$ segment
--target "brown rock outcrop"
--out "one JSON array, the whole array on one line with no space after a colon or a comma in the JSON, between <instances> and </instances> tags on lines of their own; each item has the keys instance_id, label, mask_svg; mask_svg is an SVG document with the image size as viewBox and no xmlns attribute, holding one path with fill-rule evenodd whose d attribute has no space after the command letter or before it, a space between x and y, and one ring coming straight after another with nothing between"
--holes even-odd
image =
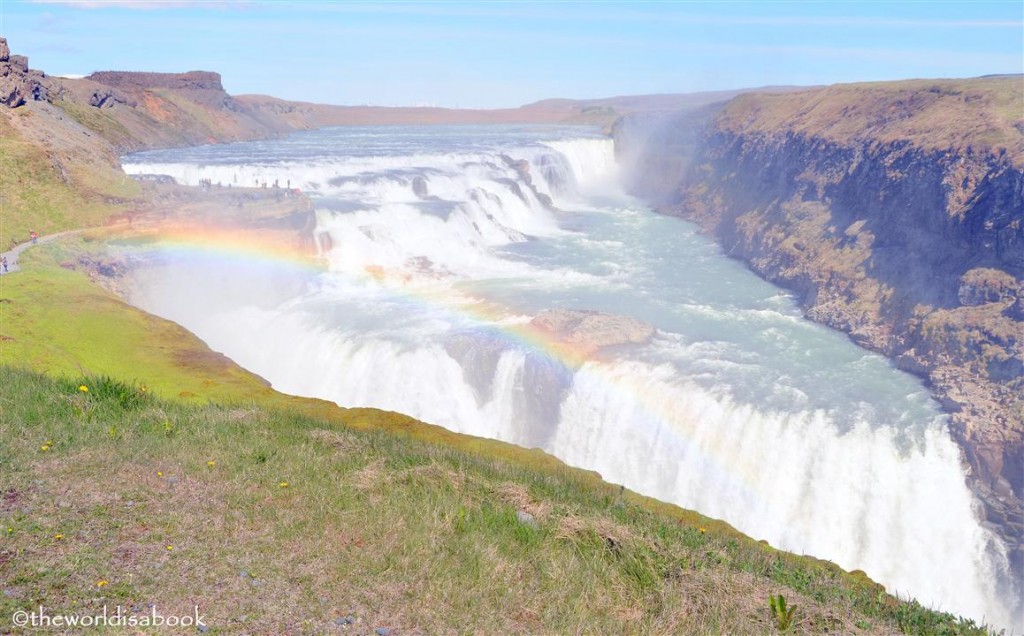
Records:
<instances>
[{"instance_id":1,"label":"brown rock outcrop","mask_svg":"<svg viewBox=\"0 0 1024 636\"><path fill-rule=\"evenodd\" d=\"M23 83L15 79L3 74L3 69L0 69L0 103L9 108L16 108L23 105L26 101L25 93Z\"/></svg>"},{"instance_id":2,"label":"brown rock outcrop","mask_svg":"<svg viewBox=\"0 0 1024 636\"><path fill-rule=\"evenodd\" d=\"M204 90L220 92L225 92L222 84L221 77L218 73L203 71L192 71L180 73L131 72L116 71L98 71L84 78L108 86L127 90L164 88L175 90Z\"/></svg>"},{"instance_id":3,"label":"brown rock outcrop","mask_svg":"<svg viewBox=\"0 0 1024 636\"><path fill-rule=\"evenodd\" d=\"M13 70L23 74L27 74L29 69L27 56L17 55L11 55L9 58L9 63L12 69Z\"/></svg>"},{"instance_id":4,"label":"brown rock outcrop","mask_svg":"<svg viewBox=\"0 0 1024 636\"><path fill-rule=\"evenodd\" d=\"M642 321L625 316L589 310L578 310L556 309L543 311L531 320L531 325L555 340L570 347L584 355L609 346L647 343L653 336L656 330L653 326Z\"/></svg>"},{"instance_id":5,"label":"brown rock outcrop","mask_svg":"<svg viewBox=\"0 0 1024 636\"><path fill-rule=\"evenodd\" d=\"M93 91L89 99L89 105L98 108L110 108L117 104L123 104L133 107L137 106L137 101L118 91L111 88L98 89Z\"/></svg>"},{"instance_id":6,"label":"brown rock outcrop","mask_svg":"<svg viewBox=\"0 0 1024 636\"><path fill-rule=\"evenodd\" d=\"M1001 303L1012 304L1019 298L1021 289L1020 281L1006 272L1000 270L988 268L975 268L967 272L961 277L957 295L959 303L964 306L978 306L990 303Z\"/></svg>"},{"instance_id":7,"label":"brown rock outcrop","mask_svg":"<svg viewBox=\"0 0 1024 636\"><path fill-rule=\"evenodd\" d=\"M140 96L148 91L165 90L171 91L199 104L217 109L225 109L235 111L242 109L224 89L220 74L206 71L192 71L181 73L160 73L109 71L100 71L90 75L84 79L108 87L118 89L124 93Z\"/></svg>"},{"instance_id":8,"label":"brown rock outcrop","mask_svg":"<svg viewBox=\"0 0 1024 636\"><path fill-rule=\"evenodd\" d=\"M9 108L16 108L25 104L28 100L45 101L48 97L48 92L41 80L46 76L38 71L30 71L27 57L19 55L11 55L6 38L0 37L0 103Z\"/></svg>"}]
</instances>

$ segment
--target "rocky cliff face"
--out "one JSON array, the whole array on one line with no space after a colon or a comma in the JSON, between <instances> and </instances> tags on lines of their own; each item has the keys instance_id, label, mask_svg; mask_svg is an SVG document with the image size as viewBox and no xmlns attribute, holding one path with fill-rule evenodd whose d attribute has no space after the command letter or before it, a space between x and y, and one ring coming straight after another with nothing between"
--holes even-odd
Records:
<instances>
[{"instance_id":1,"label":"rocky cliff face","mask_svg":"<svg viewBox=\"0 0 1024 636\"><path fill-rule=\"evenodd\" d=\"M199 104L213 108L221 108L238 112L245 110L223 88L221 77L218 73L202 71L192 71L181 73L161 73L103 71L93 73L84 79L128 93L136 93L162 89L175 92Z\"/></svg>"},{"instance_id":2,"label":"rocky cliff face","mask_svg":"<svg viewBox=\"0 0 1024 636\"><path fill-rule=\"evenodd\" d=\"M227 95L222 84L221 77L218 73L202 71L194 71L179 73L128 72L120 71L99 71L91 74L86 79L105 85L128 90L164 88L176 90L192 90L212 92Z\"/></svg>"},{"instance_id":3,"label":"rocky cliff face","mask_svg":"<svg viewBox=\"0 0 1024 636\"><path fill-rule=\"evenodd\" d=\"M1015 570L1024 572L1024 283L1024 157L1020 117L1020 77L919 86L866 85L846 92L832 88L799 96L745 96L724 106L711 116L678 118L645 135L629 134L638 122L620 124L618 140L645 165L639 193L665 202L662 210L694 221L762 276L797 292L809 317L846 332L859 344L888 355L901 367L924 377L951 415L951 433L963 448L972 485L984 503L986 516L1011 546ZM972 107L970 120L934 116L964 107ZM1007 110L1000 97L1008 85L1016 99ZM870 119L860 116L864 101L873 102Z\"/></svg>"},{"instance_id":4,"label":"rocky cliff face","mask_svg":"<svg viewBox=\"0 0 1024 636\"><path fill-rule=\"evenodd\" d=\"M6 38L0 37L0 104L10 108L16 108L23 105L29 100L44 101L49 97L43 80L46 76L40 71L29 69L27 56L11 55Z\"/></svg>"},{"instance_id":5,"label":"rocky cliff face","mask_svg":"<svg viewBox=\"0 0 1024 636\"><path fill-rule=\"evenodd\" d=\"M309 126L286 120L274 112L263 113L259 107L247 105L231 96L224 90L219 74L211 72L157 73L101 71L79 80L60 79L51 87L52 101L80 123L114 144L122 153L151 148L266 138Z\"/></svg>"}]
</instances>

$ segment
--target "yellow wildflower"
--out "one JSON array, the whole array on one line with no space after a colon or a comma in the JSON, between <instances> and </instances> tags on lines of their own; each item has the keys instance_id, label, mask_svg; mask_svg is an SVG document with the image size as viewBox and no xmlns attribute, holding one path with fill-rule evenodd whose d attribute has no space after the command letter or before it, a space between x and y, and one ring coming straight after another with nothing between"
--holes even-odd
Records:
<instances>
[{"instance_id":1,"label":"yellow wildflower","mask_svg":"<svg viewBox=\"0 0 1024 636\"><path fill-rule=\"evenodd\" d=\"M89 388L85 385L83 384L78 387L78 391L85 393L89 392Z\"/></svg>"},{"instance_id":2,"label":"yellow wildflower","mask_svg":"<svg viewBox=\"0 0 1024 636\"><path fill-rule=\"evenodd\" d=\"M158 477L163 477L163 472L161 471L157 471L157 473L156 473Z\"/></svg>"},{"instance_id":3,"label":"yellow wildflower","mask_svg":"<svg viewBox=\"0 0 1024 636\"><path fill-rule=\"evenodd\" d=\"M172 545L166 545L165 547L167 551L173 551L173 549L174 549Z\"/></svg>"},{"instance_id":4,"label":"yellow wildflower","mask_svg":"<svg viewBox=\"0 0 1024 636\"><path fill-rule=\"evenodd\" d=\"M54 535L54 539L59 541L60 539L61 541L64 537L64 535L59 533Z\"/></svg>"},{"instance_id":5,"label":"yellow wildflower","mask_svg":"<svg viewBox=\"0 0 1024 636\"><path fill-rule=\"evenodd\" d=\"M699 529L701 533L705 533L706 532L706 528L703 528L703 527Z\"/></svg>"},{"instance_id":6,"label":"yellow wildflower","mask_svg":"<svg viewBox=\"0 0 1024 636\"><path fill-rule=\"evenodd\" d=\"M289 482L286 481L282 481L278 484L280 488L285 488L289 487Z\"/></svg>"},{"instance_id":7,"label":"yellow wildflower","mask_svg":"<svg viewBox=\"0 0 1024 636\"><path fill-rule=\"evenodd\" d=\"M97 587L103 587L109 584L107 580L98 580L96 584Z\"/></svg>"},{"instance_id":8,"label":"yellow wildflower","mask_svg":"<svg viewBox=\"0 0 1024 636\"><path fill-rule=\"evenodd\" d=\"M46 452L49 450L50 446L43 444L40 448L42 452Z\"/></svg>"},{"instance_id":9,"label":"yellow wildflower","mask_svg":"<svg viewBox=\"0 0 1024 636\"><path fill-rule=\"evenodd\" d=\"M13 529L12 527L8 527L7 529L7 533L9 534L13 533Z\"/></svg>"},{"instance_id":10,"label":"yellow wildflower","mask_svg":"<svg viewBox=\"0 0 1024 636\"><path fill-rule=\"evenodd\" d=\"M209 467L213 467L216 465L216 461L214 460L210 460L206 463Z\"/></svg>"},{"instance_id":11,"label":"yellow wildflower","mask_svg":"<svg viewBox=\"0 0 1024 636\"><path fill-rule=\"evenodd\" d=\"M143 384L140 388L140 391L144 393L148 391L147 387L144 385Z\"/></svg>"}]
</instances>

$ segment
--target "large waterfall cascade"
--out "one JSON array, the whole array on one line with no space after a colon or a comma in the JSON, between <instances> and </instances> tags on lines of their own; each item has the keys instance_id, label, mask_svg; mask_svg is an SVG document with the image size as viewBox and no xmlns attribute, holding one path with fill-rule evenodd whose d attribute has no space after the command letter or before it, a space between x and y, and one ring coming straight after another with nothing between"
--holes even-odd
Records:
<instances>
[{"instance_id":1,"label":"large waterfall cascade","mask_svg":"<svg viewBox=\"0 0 1024 636\"><path fill-rule=\"evenodd\" d=\"M622 191L612 141L587 128L472 127L340 128L298 134L282 140L141 153L124 159L127 173L169 174L182 184L210 182L243 186L276 181L308 192L317 203L317 234L328 236L324 272L269 272L236 255L169 250L132 274L133 303L175 321L284 392L397 411L457 431L538 448L631 489L723 520L782 549L831 560L848 569L862 569L890 591L947 610L1004 625L1011 625L1014 599L1003 548L977 519L958 449L948 436L946 420L919 382L828 329L804 320L790 297L746 270L683 221L657 215ZM530 318L553 307L628 315L656 327L654 338L574 359L530 333Z\"/></svg>"}]
</instances>

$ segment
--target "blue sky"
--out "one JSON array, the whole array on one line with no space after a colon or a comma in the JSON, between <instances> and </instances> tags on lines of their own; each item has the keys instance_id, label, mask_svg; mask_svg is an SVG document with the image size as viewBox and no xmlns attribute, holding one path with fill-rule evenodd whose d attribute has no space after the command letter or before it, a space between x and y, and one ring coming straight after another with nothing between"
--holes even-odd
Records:
<instances>
[{"instance_id":1,"label":"blue sky","mask_svg":"<svg viewBox=\"0 0 1024 636\"><path fill-rule=\"evenodd\" d=\"M968 77L989 73L1024 73L1024 1L999 2L668 2L646 3L588 2L448 2L384 3L209 1L0 1L0 33L8 38L13 52L29 55L31 66L55 74L86 74L95 70L183 71L201 69L221 72L228 92L269 94L284 98L342 104L411 105L427 104L454 107L512 107L548 97L586 98L628 94L686 92L786 84L802 85L924 77Z\"/></svg>"}]
</instances>

